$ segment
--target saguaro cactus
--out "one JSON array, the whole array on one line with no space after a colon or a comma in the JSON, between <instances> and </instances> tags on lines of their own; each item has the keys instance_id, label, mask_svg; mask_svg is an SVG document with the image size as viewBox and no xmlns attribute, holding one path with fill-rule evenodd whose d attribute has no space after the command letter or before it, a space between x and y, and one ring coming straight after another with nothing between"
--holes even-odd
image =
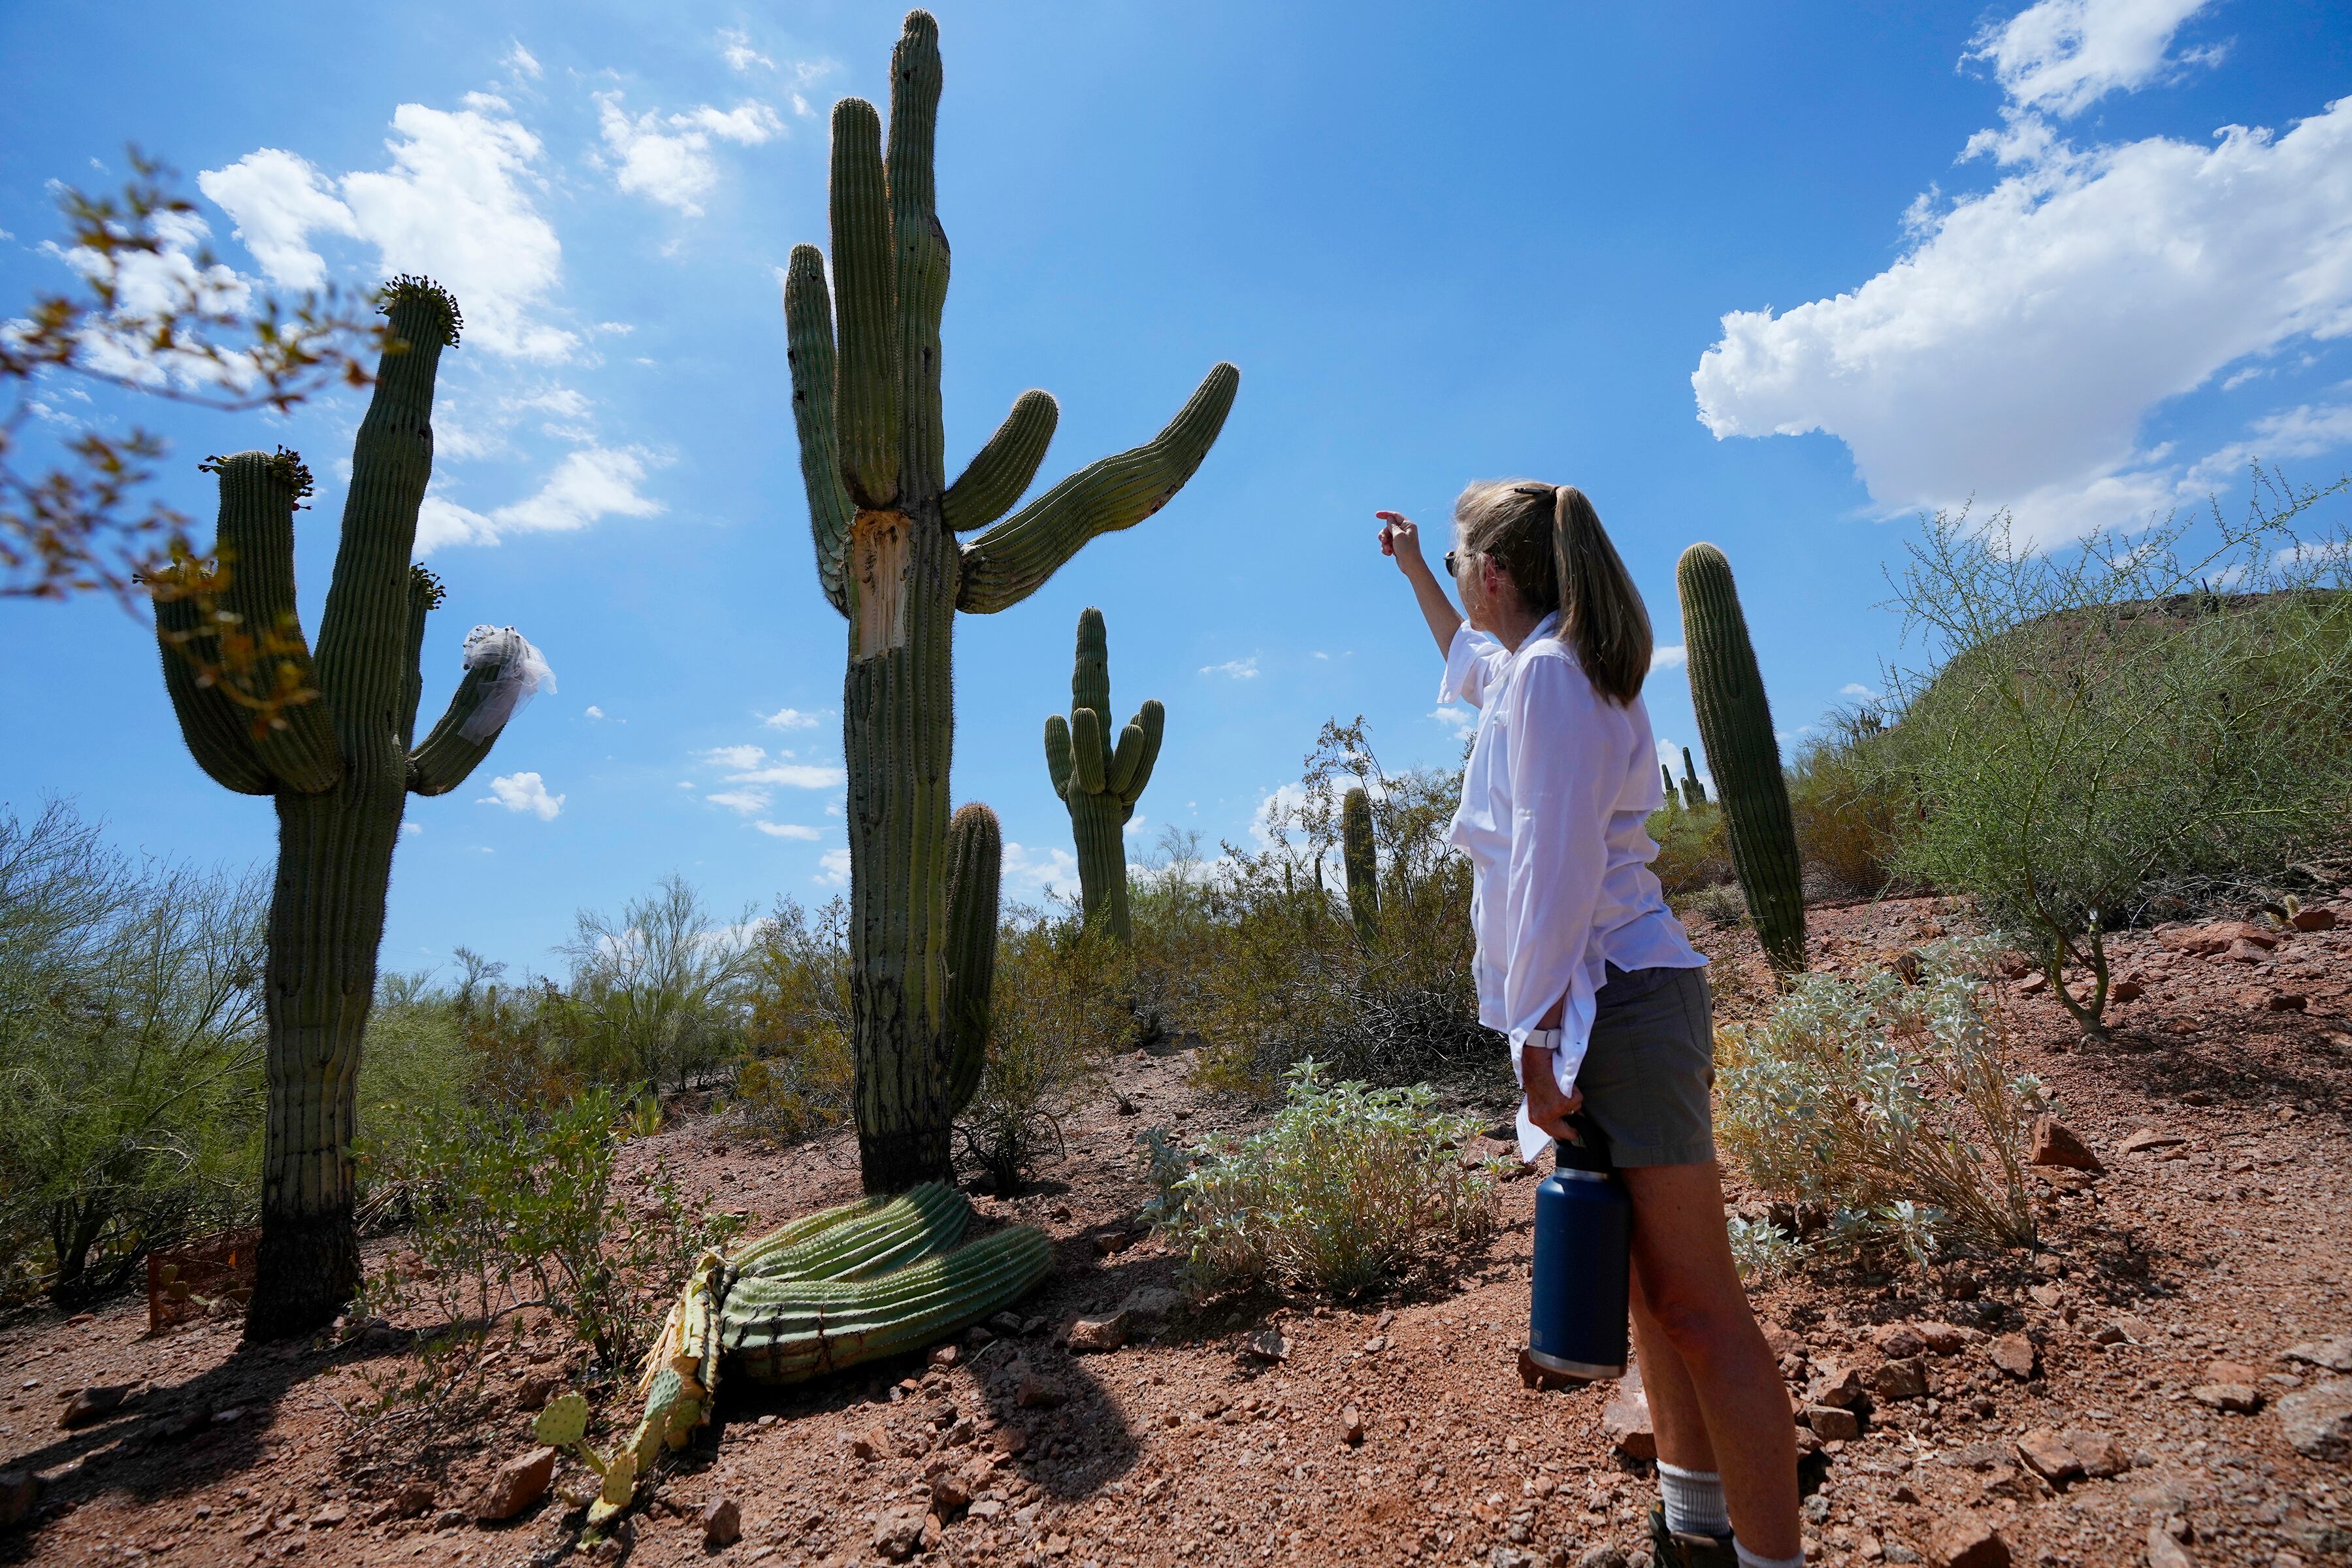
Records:
<instances>
[{"instance_id":1,"label":"saguaro cactus","mask_svg":"<svg viewBox=\"0 0 2352 1568\"><path fill-rule=\"evenodd\" d=\"M1766 955L1783 974L1803 969L1805 916L1792 816L1764 687L1727 560L1715 545L1701 542L1687 549L1677 564L1677 585L1689 658L1687 666L1696 714L1724 816L1735 868Z\"/></svg>"},{"instance_id":2,"label":"saguaro cactus","mask_svg":"<svg viewBox=\"0 0 2352 1568\"><path fill-rule=\"evenodd\" d=\"M1685 771L1682 791L1685 805L1695 808L1706 803L1707 796L1705 785L1696 774L1690 748L1686 746L1682 749Z\"/></svg>"},{"instance_id":3,"label":"saguaro cactus","mask_svg":"<svg viewBox=\"0 0 2352 1568\"><path fill-rule=\"evenodd\" d=\"M1664 783L1664 808L1671 812L1680 809L1680 795L1669 767L1661 763L1662 776Z\"/></svg>"},{"instance_id":4,"label":"saguaro cactus","mask_svg":"<svg viewBox=\"0 0 2352 1568\"><path fill-rule=\"evenodd\" d=\"M409 560L432 462L431 407L439 356L457 341L461 319L450 295L430 281L402 277L385 288L383 304L403 349L386 353L355 443L341 539L314 660L296 615L292 518L310 479L295 454L250 452L208 461L220 484L216 572L184 565L154 584L164 679L184 739L205 773L233 792L274 797L280 836L266 968L267 1105L261 1239L247 1333L260 1340L299 1333L324 1322L360 1283L360 1261L352 1226L354 1108L361 1045L373 994L389 870L408 794L441 795L459 785L490 750L537 656L511 631L468 640L467 668L447 710L423 742L411 744L423 682L419 661L427 614L444 596L438 581ZM280 679L316 693L257 729L225 692L198 683L179 647L226 626L268 630L280 653ZM209 628L199 606L216 605Z\"/></svg>"},{"instance_id":5,"label":"saguaro cactus","mask_svg":"<svg viewBox=\"0 0 2352 1568\"><path fill-rule=\"evenodd\" d=\"M1112 743L1106 626L1100 610L1088 606L1078 619L1070 716L1050 715L1045 722L1045 748L1052 784L1071 816L1080 878L1083 917L1089 928L1098 925L1120 943L1129 940L1130 923L1124 830L1154 769L1164 734L1164 710L1158 700L1148 700Z\"/></svg>"},{"instance_id":6,"label":"saguaro cactus","mask_svg":"<svg viewBox=\"0 0 2352 1568\"><path fill-rule=\"evenodd\" d=\"M846 98L833 111L830 199L833 282L815 247L794 247L784 284L793 409L821 587L849 625L844 714L852 879L851 956L856 1113L864 1179L869 1190L895 1190L949 1172L950 1101L947 848L952 731L951 651L955 612L992 614L1021 602L1095 535L1133 525L1160 508L1194 472L1221 428L1238 385L1238 372L1219 363L1155 440L1093 464L1005 516L1035 475L1058 415L1052 397L1028 391L954 483L945 482L940 332L950 252L934 208L933 149L942 71L934 19L919 10L908 16L893 59L888 147L873 105Z\"/></svg>"},{"instance_id":7,"label":"saguaro cactus","mask_svg":"<svg viewBox=\"0 0 2352 1568\"><path fill-rule=\"evenodd\" d=\"M1343 858L1350 911L1360 937L1368 943L1377 938L1380 921L1378 865L1369 796L1361 786L1350 787L1343 796L1341 816Z\"/></svg>"}]
</instances>

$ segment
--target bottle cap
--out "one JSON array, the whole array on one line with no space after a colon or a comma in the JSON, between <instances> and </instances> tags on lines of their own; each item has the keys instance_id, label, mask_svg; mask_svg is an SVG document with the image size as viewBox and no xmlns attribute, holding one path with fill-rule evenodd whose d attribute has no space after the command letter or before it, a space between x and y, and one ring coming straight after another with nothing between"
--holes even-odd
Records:
<instances>
[{"instance_id":1,"label":"bottle cap","mask_svg":"<svg viewBox=\"0 0 2352 1568\"><path fill-rule=\"evenodd\" d=\"M1555 1168L1605 1173L1613 1171L1606 1136L1586 1113L1580 1111L1570 1115L1568 1121L1574 1140L1555 1140Z\"/></svg>"}]
</instances>

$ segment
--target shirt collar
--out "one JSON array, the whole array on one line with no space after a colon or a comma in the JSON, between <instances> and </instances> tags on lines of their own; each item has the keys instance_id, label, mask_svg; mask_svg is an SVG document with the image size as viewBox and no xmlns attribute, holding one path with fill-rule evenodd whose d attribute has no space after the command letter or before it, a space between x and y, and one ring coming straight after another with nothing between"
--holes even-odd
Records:
<instances>
[{"instance_id":1,"label":"shirt collar","mask_svg":"<svg viewBox=\"0 0 2352 1568\"><path fill-rule=\"evenodd\" d=\"M1561 612L1556 610L1548 614L1530 632L1512 656L1515 660L1538 640L1557 634L1560 623Z\"/></svg>"}]
</instances>

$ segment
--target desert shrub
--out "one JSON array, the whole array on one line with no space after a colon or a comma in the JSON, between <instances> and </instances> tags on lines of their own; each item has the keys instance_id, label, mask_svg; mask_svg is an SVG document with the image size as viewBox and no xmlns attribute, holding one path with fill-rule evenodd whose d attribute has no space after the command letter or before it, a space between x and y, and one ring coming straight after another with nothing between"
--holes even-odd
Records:
<instances>
[{"instance_id":1,"label":"desert shrub","mask_svg":"<svg viewBox=\"0 0 2352 1568\"><path fill-rule=\"evenodd\" d=\"M977 1091L957 1124L967 1155L1003 1194L1019 1189L1051 1152L1062 1152L1061 1123L1096 1080L1101 1062L1132 1039L1133 1019L1129 1007L1130 960L1118 944L1100 930L1088 931L1077 917L1057 919L1016 913L1001 931L986 1067Z\"/></svg>"},{"instance_id":2,"label":"desert shrub","mask_svg":"<svg viewBox=\"0 0 2352 1568\"><path fill-rule=\"evenodd\" d=\"M1801 977L1764 1023L1719 1030L1717 1126L1719 1141L1759 1188L1791 1204L1821 1205L1836 1216L1833 1234L1842 1240L1891 1239L1923 1259L1940 1242L2030 1247L2037 1236L2022 1169L2032 1119L2048 1106L2039 1081L2016 1072L2006 1019L1987 1005L1982 948L1942 942L1926 950L1916 985L1887 971L1859 982L1818 974ZM1751 1256L1762 1257L1763 1237L1750 1237Z\"/></svg>"},{"instance_id":3,"label":"desert shrub","mask_svg":"<svg viewBox=\"0 0 2352 1568\"><path fill-rule=\"evenodd\" d=\"M1810 894L1819 897L1871 897L1887 890L1895 880L1894 867L1913 816L1905 793L1890 785L1884 767L1868 753L1884 733L1884 721L1874 709L1856 709L1830 714L1824 732L1815 735L1800 749L1786 773L1800 858Z\"/></svg>"},{"instance_id":4,"label":"desert shrub","mask_svg":"<svg viewBox=\"0 0 2352 1568\"><path fill-rule=\"evenodd\" d=\"M1193 1292L1265 1285L1303 1286L1347 1300L1490 1232L1495 1222L1495 1171L1465 1169L1459 1151L1475 1123L1440 1111L1427 1087L1375 1090L1360 1082L1324 1083L1318 1064L1307 1060L1288 1070L1286 1103L1265 1131L1243 1140L1213 1134L1193 1150L1180 1150L1161 1129L1146 1134L1158 1195L1150 1212L1185 1257L1181 1278Z\"/></svg>"},{"instance_id":5,"label":"desert shrub","mask_svg":"<svg viewBox=\"0 0 2352 1568\"><path fill-rule=\"evenodd\" d=\"M13 1294L40 1285L68 1303L118 1285L150 1247L248 1218L257 1203L261 1100L263 931L268 895L261 879L161 863L138 863L106 847L99 830L55 802L30 823L0 812L0 1287Z\"/></svg>"},{"instance_id":6,"label":"desert shrub","mask_svg":"<svg viewBox=\"0 0 2352 1568\"><path fill-rule=\"evenodd\" d=\"M1228 843L1215 866L1184 883L1192 941L1156 951L1146 935L1138 951L1182 970L1186 1005L1178 1017L1208 1042L1202 1070L1213 1085L1271 1098L1295 1063L1314 1058L1351 1078L1389 1084L1412 1081L1447 1065L1496 1055L1496 1037L1479 1025L1472 963L1476 942L1469 922L1470 867L1444 839L1458 797L1459 776L1439 769L1391 773L1380 767L1360 721L1325 724L1297 795L1270 801L1262 827L1268 847L1254 852ZM1376 936L1363 941L1340 899L1339 801L1351 784L1368 793L1380 865L1381 914ZM1145 899L1139 921L1148 932L1164 905Z\"/></svg>"},{"instance_id":7,"label":"desert shrub","mask_svg":"<svg viewBox=\"0 0 2352 1568\"><path fill-rule=\"evenodd\" d=\"M574 937L565 947L572 971L563 995L565 1048L577 1070L592 1083L627 1084L657 1093L666 1079L677 1089L709 1076L740 1052L745 1025L747 984L757 964L756 925L748 908L732 925L721 923L681 876L663 878L651 893L630 901L617 918L583 910Z\"/></svg>"},{"instance_id":8,"label":"desert shrub","mask_svg":"<svg viewBox=\"0 0 2352 1568\"><path fill-rule=\"evenodd\" d=\"M854 1073L846 901L837 897L813 913L790 897L781 900L761 928L751 955L747 1060L739 1069L730 1109L747 1130L773 1141L788 1142L848 1119L853 1106Z\"/></svg>"},{"instance_id":9,"label":"desert shrub","mask_svg":"<svg viewBox=\"0 0 2352 1568\"><path fill-rule=\"evenodd\" d=\"M1736 878L1720 807L1711 801L1700 805L1670 807L1652 814L1644 826L1660 849L1651 867L1666 896L1673 900L1707 889L1735 885Z\"/></svg>"},{"instance_id":10,"label":"desert shrub","mask_svg":"<svg viewBox=\"0 0 2352 1568\"><path fill-rule=\"evenodd\" d=\"M1916 826L1902 838L1895 868L1944 889L1975 895L1990 918L2039 952L2053 988L2088 1033L2100 1033L2108 982L2105 932L2137 920L2153 895L2185 879L2262 882L2288 875L2299 861L2343 853L2352 797L2352 550L2342 536L2315 542L2295 532L2328 492L2284 493L2257 473L2257 500L2243 522L2177 517L2137 533L2099 532L2063 551L2042 552L2015 537L2005 513L1983 526L1940 513L1929 523L1895 585L1897 603L1930 653L1929 667L1893 672L1894 728L1870 748L1888 785L1916 809ZM2090 973L2089 994L2079 997L2063 984L2070 967Z\"/></svg>"},{"instance_id":11,"label":"desert shrub","mask_svg":"<svg viewBox=\"0 0 2352 1568\"><path fill-rule=\"evenodd\" d=\"M1704 919L1718 925L1738 925L1748 920L1748 909L1744 894L1736 883L1710 884L1690 895L1683 905L1683 913Z\"/></svg>"},{"instance_id":12,"label":"desert shrub","mask_svg":"<svg viewBox=\"0 0 2352 1568\"><path fill-rule=\"evenodd\" d=\"M565 1324L607 1370L620 1368L642 1352L701 1248L731 1237L742 1221L689 1202L666 1170L650 1172L633 1198L623 1195L615 1171L620 1109L608 1091L596 1089L538 1115L497 1105L422 1109L393 1119L360 1150L371 1192L400 1192L410 1224L404 1242L369 1287L373 1307L424 1312L465 1343L476 1343L501 1319L527 1310L543 1310Z\"/></svg>"}]
</instances>

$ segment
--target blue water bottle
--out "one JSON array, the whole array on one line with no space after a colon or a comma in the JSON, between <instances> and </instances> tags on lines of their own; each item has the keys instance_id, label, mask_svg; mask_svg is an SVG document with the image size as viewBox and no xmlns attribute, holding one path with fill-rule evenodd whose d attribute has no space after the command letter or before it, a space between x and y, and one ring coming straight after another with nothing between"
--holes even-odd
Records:
<instances>
[{"instance_id":1,"label":"blue water bottle","mask_svg":"<svg viewBox=\"0 0 2352 1568\"><path fill-rule=\"evenodd\" d=\"M1560 1376L1588 1381L1621 1377L1627 1364L1631 1205L1612 1164L1604 1134L1580 1111L1568 1119L1576 1141L1555 1141L1555 1172L1537 1188L1528 1360Z\"/></svg>"}]
</instances>

